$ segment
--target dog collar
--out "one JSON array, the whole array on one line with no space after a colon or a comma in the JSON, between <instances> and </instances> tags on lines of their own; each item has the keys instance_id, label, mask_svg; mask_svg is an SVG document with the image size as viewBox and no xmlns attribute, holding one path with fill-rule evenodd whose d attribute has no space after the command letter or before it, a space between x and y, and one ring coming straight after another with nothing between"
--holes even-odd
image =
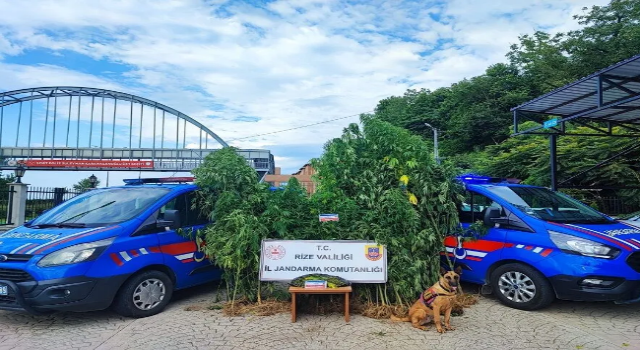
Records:
<instances>
[{"instance_id":1,"label":"dog collar","mask_svg":"<svg viewBox=\"0 0 640 350\"><path fill-rule=\"evenodd\" d=\"M454 295L455 293L455 292L446 288L439 282L438 281L439 286L448 293L451 293L447 296Z\"/></svg>"}]
</instances>

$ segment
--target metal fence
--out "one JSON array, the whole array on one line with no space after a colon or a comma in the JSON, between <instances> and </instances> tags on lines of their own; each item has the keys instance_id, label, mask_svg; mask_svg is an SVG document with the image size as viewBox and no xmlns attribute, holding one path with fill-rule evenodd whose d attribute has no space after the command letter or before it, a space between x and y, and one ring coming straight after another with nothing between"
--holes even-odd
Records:
<instances>
[{"instance_id":1,"label":"metal fence","mask_svg":"<svg viewBox=\"0 0 640 350\"><path fill-rule=\"evenodd\" d=\"M65 201L83 193L83 191L78 191L73 189L61 188L30 187L27 192L25 219L27 221L37 217L45 211L50 209Z\"/></svg>"},{"instance_id":2,"label":"metal fence","mask_svg":"<svg viewBox=\"0 0 640 350\"><path fill-rule=\"evenodd\" d=\"M7 188L0 190L0 225L8 225L13 224L9 221L12 215L12 202L14 190Z\"/></svg>"},{"instance_id":3,"label":"metal fence","mask_svg":"<svg viewBox=\"0 0 640 350\"><path fill-rule=\"evenodd\" d=\"M616 197L604 197L599 199L597 205L597 209L606 214L611 215L615 215L630 214L635 212L640 211L640 204L636 201L631 201L627 199Z\"/></svg>"}]
</instances>

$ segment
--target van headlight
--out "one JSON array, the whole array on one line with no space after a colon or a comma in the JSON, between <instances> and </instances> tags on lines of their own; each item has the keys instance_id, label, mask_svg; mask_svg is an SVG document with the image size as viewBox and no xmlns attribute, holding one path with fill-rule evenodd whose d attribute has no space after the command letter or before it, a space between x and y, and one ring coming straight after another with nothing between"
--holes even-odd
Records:
<instances>
[{"instance_id":1,"label":"van headlight","mask_svg":"<svg viewBox=\"0 0 640 350\"><path fill-rule=\"evenodd\" d=\"M74 245L51 253L47 255L36 264L41 267L47 267L71 264L93 260L97 258L115 239L115 237L93 242Z\"/></svg>"},{"instance_id":2,"label":"van headlight","mask_svg":"<svg viewBox=\"0 0 640 350\"><path fill-rule=\"evenodd\" d=\"M567 253L599 258L612 259L616 257L620 252L620 250L597 242L571 235L552 231L548 231L551 239L558 248Z\"/></svg>"}]
</instances>

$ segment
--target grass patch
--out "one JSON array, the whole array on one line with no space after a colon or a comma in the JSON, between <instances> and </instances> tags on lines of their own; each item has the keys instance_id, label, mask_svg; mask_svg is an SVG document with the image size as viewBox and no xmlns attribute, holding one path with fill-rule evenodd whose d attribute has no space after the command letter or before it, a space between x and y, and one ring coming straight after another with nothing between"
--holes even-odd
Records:
<instances>
[{"instance_id":1,"label":"grass patch","mask_svg":"<svg viewBox=\"0 0 640 350\"><path fill-rule=\"evenodd\" d=\"M408 307L401 305L385 305L373 303L370 302L365 304L361 313L363 316L375 319L389 319L392 314L397 315L401 315L398 317L402 317L408 313Z\"/></svg>"},{"instance_id":2,"label":"grass patch","mask_svg":"<svg viewBox=\"0 0 640 350\"><path fill-rule=\"evenodd\" d=\"M271 316L279 313L290 312L291 304L289 301L271 300L262 301L261 303L252 303L245 300L238 301L225 303L222 307L223 314L226 316L242 316L248 314L258 316Z\"/></svg>"},{"instance_id":3,"label":"grass patch","mask_svg":"<svg viewBox=\"0 0 640 350\"><path fill-rule=\"evenodd\" d=\"M462 316L464 313L464 309L476 304L479 299L479 294L458 294L454 302L452 313L453 316Z\"/></svg>"},{"instance_id":4,"label":"grass patch","mask_svg":"<svg viewBox=\"0 0 640 350\"><path fill-rule=\"evenodd\" d=\"M402 305L385 305L373 303L368 303L363 306L362 315L376 319L389 319L392 314L398 317L405 317L408 313L409 307ZM475 294L459 294L454 301L452 312L452 316L460 316L464 314L464 309L468 308L478 302L479 295Z\"/></svg>"},{"instance_id":5,"label":"grass patch","mask_svg":"<svg viewBox=\"0 0 640 350\"><path fill-rule=\"evenodd\" d=\"M271 299L265 300L260 303L254 303L243 299L238 301L211 305L207 307L200 305L189 306L184 310L191 311L198 311L206 309L211 310L222 310L223 315L231 317L248 315L261 316L269 316L281 313L289 313L291 309L291 302L275 299ZM344 299L342 296L330 295L298 295L298 314L314 314L318 315L335 314L344 314ZM407 315L409 308L403 305L386 305L371 303L362 303L358 300L351 299L350 306L350 312L353 314L360 314L367 317L377 319L389 319L392 314L402 318ZM456 297L453 307L452 316L460 316L464 314L464 310L477 303L479 298L479 294L461 294Z\"/></svg>"}]
</instances>

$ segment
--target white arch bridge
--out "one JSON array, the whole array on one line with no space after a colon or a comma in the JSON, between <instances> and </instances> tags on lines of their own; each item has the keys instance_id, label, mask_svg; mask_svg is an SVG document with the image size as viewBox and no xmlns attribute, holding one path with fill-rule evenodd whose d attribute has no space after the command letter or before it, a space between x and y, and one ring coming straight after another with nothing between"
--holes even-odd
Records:
<instances>
[{"instance_id":1,"label":"white arch bridge","mask_svg":"<svg viewBox=\"0 0 640 350\"><path fill-rule=\"evenodd\" d=\"M189 171L198 166L207 154L229 145L215 133L201 123L179 111L158 102L130 94L97 88L63 86L59 87L42 87L0 92L0 170L14 169L18 163L24 163L30 170L161 171L170 172ZM261 176L274 171L274 160L269 150L251 150L238 151Z\"/></svg>"}]
</instances>

